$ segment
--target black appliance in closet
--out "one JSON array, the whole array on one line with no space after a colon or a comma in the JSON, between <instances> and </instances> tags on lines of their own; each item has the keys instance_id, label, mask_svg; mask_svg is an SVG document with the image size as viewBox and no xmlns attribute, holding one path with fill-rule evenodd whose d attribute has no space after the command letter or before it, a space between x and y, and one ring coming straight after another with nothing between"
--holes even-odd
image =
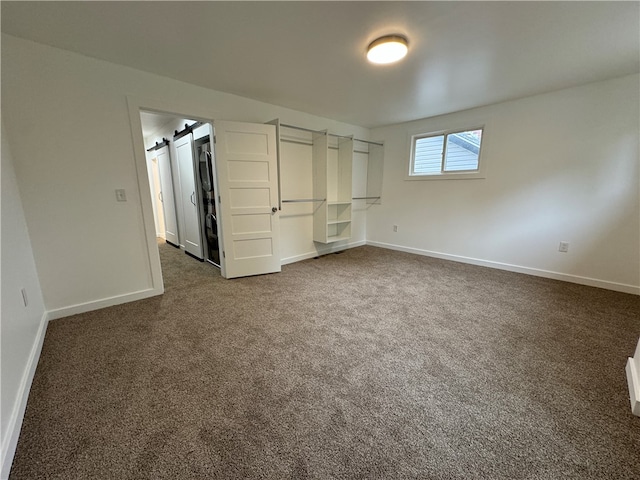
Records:
<instances>
[{"instance_id":1,"label":"black appliance in closet","mask_svg":"<svg viewBox=\"0 0 640 480\"><path fill-rule=\"evenodd\" d=\"M215 193L213 177L213 171L214 165L210 142L205 142L198 145L199 172L202 195L206 244L207 248L207 260L220 267L220 259L218 235L217 222L217 216L215 204Z\"/></svg>"}]
</instances>

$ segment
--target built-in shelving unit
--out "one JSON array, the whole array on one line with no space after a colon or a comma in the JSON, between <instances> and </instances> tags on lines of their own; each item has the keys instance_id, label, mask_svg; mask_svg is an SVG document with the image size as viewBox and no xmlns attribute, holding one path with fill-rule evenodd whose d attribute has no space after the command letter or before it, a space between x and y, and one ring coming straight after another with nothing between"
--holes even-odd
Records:
<instances>
[{"instance_id":1,"label":"built-in shelving unit","mask_svg":"<svg viewBox=\"0 0 640 480\"><path fill-rule=\"evenodd\" d=\"M309 242L309 235L316 244L317 251L337 242L336 248L347 248L347 242L356 238L360 240L363 236L363 220L368 209L381 203L384 148L383 143L287 124L275 120L266 123L275 124L280 145L278 150L281 218L287 222L285 228L296 228L296 232L304 232L304 242ZM308 243L301 243L301 248L308 248Z\"/></svg>"},{"instance_id":2,"label":"built-in shelving unit","mask_svg":"<svg viewBox=\"0 0 640 480\"><path fill-rule=\"evenodd\" d=\"M337 149L330 147L327 132L320 132L313 135L313 150L312 154L313 172L313 197L319 199L327 199L318 205L314 211L314 241L326 244L349 239L351 235L352 189L353 137L337 137L338 141Z\"/></svg>"}]
</instances>

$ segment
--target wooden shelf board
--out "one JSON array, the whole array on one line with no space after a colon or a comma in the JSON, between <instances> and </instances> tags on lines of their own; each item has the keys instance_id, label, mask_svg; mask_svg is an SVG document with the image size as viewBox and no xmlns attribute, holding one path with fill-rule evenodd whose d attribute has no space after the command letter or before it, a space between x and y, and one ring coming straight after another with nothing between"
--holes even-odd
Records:
<instances>
[{"instance_id":1,"label":"wooden shelf board","mask_svg":"<svg viewBox=\"0 0 640 480\"><path fill-rule=\"evenodd\" d=\"M330 236L328 237L327 238L327 243L330 243L339 241L343 240L347 240L351 237L349 236Z\"/></svg>"}]
</instances>

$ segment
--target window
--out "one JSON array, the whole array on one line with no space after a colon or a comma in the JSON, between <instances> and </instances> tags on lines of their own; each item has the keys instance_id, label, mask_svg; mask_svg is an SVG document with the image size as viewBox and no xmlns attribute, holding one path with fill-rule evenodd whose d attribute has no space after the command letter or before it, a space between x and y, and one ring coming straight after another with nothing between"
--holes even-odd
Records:
<instances>
[{"instance_id":1,"label":"window","mask_svg":"<svg viewBox=\"0 0 640 480\"><path fill-rule=\"evenodd\" d=\"M480 178L480 151L483 131L482 127L476 129L443 133L413 135L412 140L411 159L409 177L454 178Z\"/></svg>"}]
</instances>

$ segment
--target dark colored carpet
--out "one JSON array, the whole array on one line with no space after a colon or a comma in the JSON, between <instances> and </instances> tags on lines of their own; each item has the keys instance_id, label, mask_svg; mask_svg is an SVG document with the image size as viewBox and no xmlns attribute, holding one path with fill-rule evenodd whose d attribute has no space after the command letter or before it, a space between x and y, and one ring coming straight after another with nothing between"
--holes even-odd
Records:
<instances>
[{"instance_id":1,"label":"dark colored carpet","mask_svg":"<svg viewBox=\"0 0 640 480\"><path fill-rule=\"evenodd\" d=\"M212 266L197 262L172 247L160 245L166 290L163 296L53 321L49 325L10 479L185 479L196 478L306 479L640 479L640 419L631 415L624 366L640 335L640 297L365 246L283 267L283 273L235 280L223 280Z\"/></svg>"}]
</instances>

